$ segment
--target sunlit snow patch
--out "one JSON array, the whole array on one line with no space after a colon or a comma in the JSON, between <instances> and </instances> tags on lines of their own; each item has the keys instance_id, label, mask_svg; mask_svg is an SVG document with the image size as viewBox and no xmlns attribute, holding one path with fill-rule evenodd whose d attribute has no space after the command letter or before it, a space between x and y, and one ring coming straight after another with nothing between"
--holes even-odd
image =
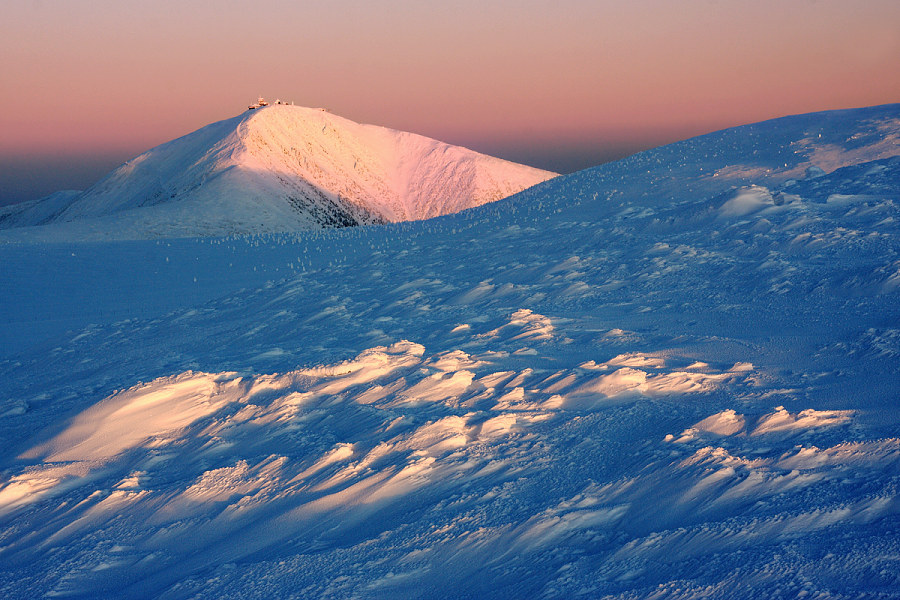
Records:
<instances>
[{"instance_id":1,"label":"sunlit snow patch","mask_svg":"<svg viewBox=\"0 0 900 600\"><path fill-rule=\"evenodd\" d=\"M782 432L788 432L813 428L826 427L845 424L849 421L855 411L825 410L807 409L795 414L790 413L782 406L775 408L775 412L760 418L751 435L758 435Z\"/></svg>"}]
</instances>

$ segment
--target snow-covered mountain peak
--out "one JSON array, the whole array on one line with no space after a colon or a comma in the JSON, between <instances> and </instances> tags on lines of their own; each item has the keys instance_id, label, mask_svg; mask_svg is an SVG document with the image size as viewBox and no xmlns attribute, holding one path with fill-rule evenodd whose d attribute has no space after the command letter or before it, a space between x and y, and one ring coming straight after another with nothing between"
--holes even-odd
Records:
<instances>
[{"instance_id":1,"label":"snow-covered mountain peak","mask_svg":"<svg viewBox=\"0 0 900 600\"><path fill-rule=\"evenodd\" d=\"M50 223L57 238L146 238L284 231L425 219L455 212L504 198L548 179L556 174L502 160L422 136L371 125L362 125L320 109L288 105L270 105L213 124L152 149L125 163L91 188L61 206L58 198L48 219L46 207L40 210L29 207L0 219L0 229ZM29 218L30 211L41 215L41 221Z\"/></svg>"}]
</instances>

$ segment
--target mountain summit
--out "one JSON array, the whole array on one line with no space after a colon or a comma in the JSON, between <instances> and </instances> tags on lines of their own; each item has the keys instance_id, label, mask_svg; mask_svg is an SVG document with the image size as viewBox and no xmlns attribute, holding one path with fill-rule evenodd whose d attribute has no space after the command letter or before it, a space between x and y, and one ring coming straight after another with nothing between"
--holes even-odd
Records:
<instances>
[{"instance_id":1,"label":"mountain summit","mask_svg":"<svg viewBox=\"0 0 900 600\"><path fill-rule=\"evenodd\" d=\"M146 238L284 231L427 219L495 201L551 178L556 174L488 156L418 135L377 126L360 124L319 109L280 104L262 107L210 125L152 149L123 164L85 192L9 207L0 214L0 228L61 224L76 237Z\"/></svg>"}]
</instances>

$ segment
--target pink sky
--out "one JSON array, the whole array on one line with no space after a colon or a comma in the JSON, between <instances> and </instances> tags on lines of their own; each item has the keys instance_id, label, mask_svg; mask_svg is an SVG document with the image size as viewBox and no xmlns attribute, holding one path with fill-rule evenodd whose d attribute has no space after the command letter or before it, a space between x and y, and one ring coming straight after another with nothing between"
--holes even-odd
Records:
<instances>
[{"instance_id":1,"label":"pink sky","mask_svg":"<svg viewBox=\"0 0 900 600\"><path fill-rule=\"evenodd\" d=\"M101 156L114 164L155 145L240 112L258 94L327 108L350 119L407 130L546 167L569 170L601 162L611 156L729 126L790 114L900 101L900 3L895 0L822 0L779 2L770 0L488 1L236 1L34 0L5 6L0 30L1 86L7 107L0 115L0 184L10 190L17 185L7 166L50 154L76 172L79 162L96 164ZM48 173L45 184L61 185ZM96 175L86 166L82 180Z\"/></svg>"}]
</instances>

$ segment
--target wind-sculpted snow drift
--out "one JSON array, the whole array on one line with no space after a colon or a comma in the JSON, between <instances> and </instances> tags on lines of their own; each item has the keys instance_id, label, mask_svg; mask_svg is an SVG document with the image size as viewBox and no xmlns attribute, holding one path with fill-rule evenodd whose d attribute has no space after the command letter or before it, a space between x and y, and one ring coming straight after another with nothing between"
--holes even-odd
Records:
<instances>
[{"instance_id":1,"label":"wind-sculpted snow drift","mask_svg":"<svg viewBox=\"0 0 900 600\"><path fill-rule=\"evenodd\" d=\"M0 358L0 591L4 597L317 598L898 598L900 542L900 207L900 108L896 105L783 119L711 134L552 181L497 204L424 222L285 235L133 242L4 245L0 252L9 285L0 289L9 339Z\"/></svg>"},{"instance_id":2,"label":"wind-sculpted snow drift","mask_svg":"<svg viewBox=\"0 0 900 600\"><path fill-rule=\"evenodd\" d=\"M350 121L323 110L289 105L273 105L213 124L148 151L122 165L84 193L61 192L39 201L0 210L0 228L46 226L23 235L54 241L86 239L137 239L284 231L416 220L447 214L499 200L555 176L549 172L495 158L418 135ZM13 239L21 239L22 232L12 231Z\"/></svg>"}]
</instances>

